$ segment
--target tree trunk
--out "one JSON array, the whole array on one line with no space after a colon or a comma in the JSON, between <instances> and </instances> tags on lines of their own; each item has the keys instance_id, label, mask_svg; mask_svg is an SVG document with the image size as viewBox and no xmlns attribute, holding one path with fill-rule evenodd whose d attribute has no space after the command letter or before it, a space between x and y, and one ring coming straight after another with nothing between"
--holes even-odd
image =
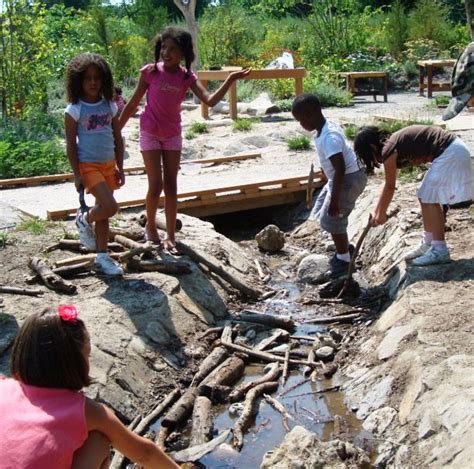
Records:
<instances>
[{"instance_id":1,"label":"tree trunk","mask_svg":"<svg viewBox=\"0 0 474 469\"><path fill-rule=\"evenodd\" d=\"M198 25L195 16L196 0L190 0L186 1L180 0L173 0L174 3L184 16L186 22L187 28L192 37L193 41L195 56L195 60L192 67L198 70L200 67L200 62L198 40Z\"/></svg>"},{"instance_id":2,"label":"tree trunk","mask_svg":"<svg viewBox=\"0 0 474 469\"><path fill-rule=\"evenodd\" d=\"M474 41L474 0L465 0L465 7L467 20L467 24L470 32L471 40L472 41Z\"/></svg>"}]
</instances>

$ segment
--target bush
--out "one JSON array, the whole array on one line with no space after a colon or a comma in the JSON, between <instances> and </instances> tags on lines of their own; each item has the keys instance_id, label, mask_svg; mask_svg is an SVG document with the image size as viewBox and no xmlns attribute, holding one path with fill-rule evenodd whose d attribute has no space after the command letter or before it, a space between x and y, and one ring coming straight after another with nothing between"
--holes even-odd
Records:
<instances>
[{"instance_id":1,"label":"bush","mask_svg":"<svg viewBox=\"0 0 474 469\"><path fill-rule=\"evenodd\" d=\"M308 150L310 147L310 140L305 136L299 136L297 137L291 138L287 140L287 142L289 150L297 151Z\"/></svg>"},{"instance_id":2,"label":"bush","mask_svg":"<svg viewBox=\"0 0 474 469\"><path fill-rule=\"evenodd\" d=\"M193 122L190 127L189 131L190 133L199 134L208 133L209 131L209 127L207 123L203 122Z\"/></svg>"},{"instance_id":3,"label":"bush","mask_svg":"<svg viewBox=\"0 0 474 469\"><path fill-rule=\"evenodd\" d=\"M188 130L185 134L185 139L190 140L191 140L197 137L196 133L195 133L190 130Z\"/></svg>"},{"instance_id":4,"label":"bush","mask_svg":"<svg viewBox=\"0 0 474 469\"><path fill-rule=\"evenodd\" d=\"M244 118L237 118L233 123L233 130L236 131L250 131L255 120L254 119Z\"/></svg>"},{"instance_id":5,"label":"bush","mask_svg":"<svg viewBox=\"0 0 474 469\"><path fill-rule=\"evenodd\" d=\"M319 97L322 107L337 106L342 107L351 105L352 98L352 94L342 89L338 86L328 82L317 82L310 79L305 81L304 86L306 92L314 93Z\"/></svg>"},{"instance_id":6,"label":"bush","mask_svg":"<svg viewBox=\"0 0 474 469\"><path fill-rule=\"evenodd\" d=\"M281 100L277 100L276 104L283 112L291 112L292 109L293 99L285 99Z\"/></svg>"}]
</instances>

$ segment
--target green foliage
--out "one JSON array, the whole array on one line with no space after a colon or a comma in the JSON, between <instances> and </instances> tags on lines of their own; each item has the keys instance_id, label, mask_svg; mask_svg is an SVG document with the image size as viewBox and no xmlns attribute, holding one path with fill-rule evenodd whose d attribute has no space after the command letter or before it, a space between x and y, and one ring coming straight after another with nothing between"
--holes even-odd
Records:
<instances>
[{"instance_id":1,"label":"green foliage","mask_svg":"<svg viewBox=\"0 0 474 469\"><path fill-rule=\"evenodd\" d=\"M450 101L450 97L449 96L441 95L437 95L439 96L435 96L435 102L436 106L446 106L448 105Z\"/></svg>"},{"instance_id":2,"label":"green foliage","mask_svg":"<svg viewBox=\"0 0 474 469\"><path fill-rule=\"evenodd\" d=\"M386 41L387 47L390 53L399 58L404 48L404 45L407 39L408 20L403 2L400 0L396 0L390 7L390 10L387 17L386 32Z\"/></svg>"},{"instance_id":3,"label":"green foliage","mask_svg":"<svg viewBox=\"0 0 474 469\"><path fill-rule=\"evenodd\" d=\"M0 249L4 249L9 242L9 233L5 230L4 230L0 232Z\"/></svg>"},{"instance_id":4,"label":"green foliage","mask_svg":"<svg viewBox=\"0 0 474 469\"><path fill-rule=\"evenodd\" d=\"M277 106L284 112L290 112L292 108L293 100L294 99L284 99L282 100L278 100L276 103Z\"/></svg>"},{"instance_id":5,"label":"green foliage","mask_svg":"<svg viewBox=\"0 0 474 469\"><path fill-rule=\"evenodd\" d=\"M29 217L24 219L23 219L21 223L16 227L20 231L27 231L32 234L39 235L44 234L46 231L48 226L48 222L37 217Z\"/></svg>"},{"instance_id":6,"label":"green foliage","mask_svg":"<svg viewBox=\"0 0 474 469\"><path fill-rule=\"evenodd\" d=\"M421 165L407 167L399 169L398 176L399 179L404 182L415 182L419 180L419 176L423 173L428 170L428 166L423 164Z\"/></svg>"},{"instance_id":7,"label":"green foliage","mask_svg":"<svg viewBox=\"0 0 474 469\"><path fill-rule=\"evenodd\" d=\"M378 123L377 126L381 129L387 132L393 133L404 128L408 126L415 125L433 125L433 121L429 119L415 119L413 120L397 120Z\"/></svg>"},{"instance_id":8,"label":"green foliage","mask_svg":"<svg viewBox=\"0 0 474 469\"><path fill-rule=\"evenodd\" d=\"M192 130L188 130L185 134L185 139L190 140L191 140L197 137L196 133L191 131Z\"/></svg>"},{"instance_id":9,"label":"green foliage","mask_svg":"<svg viewBox=\"0 0 474 469\"><path fill-rule=\"evenodd\" d=\"M351 124L344 128L344 133L347 138L351 140L354 140L359 128L355 125L353 124Z\"/></svg>"},{"instance_id":10,"label":"green foliage","mask_svg":"<svg viewBox=\"0 0 474 469\"><path fill-rule=\"evenodd\" d=\"M249 102L256 98L261 92L262 88L260 84L255 80L242 80L238 82L237 91L237 98L238 102Z\"/></svg>"},{"instance_id":11,"label":"green foliage","mask_svg":"<svg viewBox=\"0 0 474 469\"><path fill-rule=\"evenodd\" d=\"M307 79L304 83L305 92L316 94L319 97L322 107L326 107L335 106L342 107L351 105L352 95L348 92L337 85L328 81L327 82L311 79Z\"/></svg>"},{"instance_id":12,"label":"green foliage","mask_svg":"<svg viewBox=\"0 0 474 469\"><path fill-rule=\"evenodd\" d=\"M251 118L238 118L234 120L233 125L232 127L234 131L250 131L253 125L253 123L261 121L259 119Z\"/></svg>"},{"instance_id":13,"label":"green foliage","mask_svg":"<svg viewBox=\"0 0 474 469\"><path fill-rule=\"evenodd\" d=\"M203 122L193 122L190 127L190 132L192 132L196 134L201 134L210 132L209 131L209 126L207 123Z\"/></svg>"},{"instance_id":14,"label":"green foliage","mask_svg":"<svg viewBox=\"0 0 474 469\"><path fill-rule=\"evenodd\" d=\"M310 141L307 136L301 135L303 136L298 136L293 138L289 138L287 141L288 146L289 150L298 151L308 150L310 147Z\"/></svg>"}]
</instances>

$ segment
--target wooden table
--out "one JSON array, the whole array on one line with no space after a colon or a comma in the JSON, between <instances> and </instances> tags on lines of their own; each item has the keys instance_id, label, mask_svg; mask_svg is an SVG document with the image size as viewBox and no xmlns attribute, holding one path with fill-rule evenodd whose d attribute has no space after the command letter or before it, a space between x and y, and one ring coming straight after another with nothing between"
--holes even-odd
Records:
<instances>
[{"instance_id":1,"label":"wooden table","mask_svg":"<svg viewBox=\"0 0 474 469\"><path fill-rule=\"evenodd\" d=\"M297 68L293 69L269 69L253 70L244 78L245 80L258 79L295 79L295 95L297 96L303 92L303 79L307 73L304 68ZM201 82L203 86L207 88L209 80L216 80L221 81L225 80L232 71L238 70L242 67L227 67L221 70L202 70L197 72L198 78ZM229 97L230 115L232 119L237 119L237 82L234 82L229 89ZM208 118L208 106L201 102L201 114L203 118Z\"/></svg>"},{"instance_id":2,"label":"wooden table","mask_svg":"<svg viewBox=\"0 0 474 469\"><path fill-rule=\"evenodd\" d=\"M373 96L375 102L376 100L376 96L380 95L384 96L384 102L387 102L388 80L387 76L387 72L383 71L358 71L356 72L343 72L339 73L339 76L345 78L346 82L346 90L350 92L355 96L367 96L365 95ZM382 77L383 81L383 87L381 88L372 87L372 89L366 91L358 90L356 86L356 81L359 79L377 79Z\"/></svg>"},{"instance_id":3,"label":"wooden table","mask_svg":"<svg viewBox=\"0 0 474 469\"><path fill-rule=\"evenodd\" d=\"M424 96L424 89L427 89L427 97L432 98L434 91L451 91L451 82L433 82L433 68L454 67L456 60L452 59L446 60L420 60L416 62L419 68L419 92L420 96ZM424 77L426 73L427 79L427 84L424 83Z\"/></svg>"}]
</instances>

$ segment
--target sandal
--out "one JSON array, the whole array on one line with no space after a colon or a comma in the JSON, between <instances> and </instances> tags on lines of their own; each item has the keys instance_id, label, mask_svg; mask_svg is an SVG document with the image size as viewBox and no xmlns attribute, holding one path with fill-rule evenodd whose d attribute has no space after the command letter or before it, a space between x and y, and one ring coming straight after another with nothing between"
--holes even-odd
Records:
<instances>
[{"instance_id":1,"label":"sandal","mask_svg":"<svg viewBox=\"0 0 474 469\"><path fill-rule=\"evenodd\" d=\"M163 250L171 255L176 256L181 256L182 254L175 245L170 242L169 241L169 240L165 240L163 243Z\"/></svg>"},{"instance_id":2,"label":"sandal","mask_svg":"<svg viewBox=\"0 0 474 469\"><path fill-rule=\"evenodd\" d=\"M149 242L158 247L156 248L161 251L164 247L163 243L161 239L157 242L153 240L149 237L147 232L145 230L144 238L145 242Z\"/></svg>"}]
</instances>

